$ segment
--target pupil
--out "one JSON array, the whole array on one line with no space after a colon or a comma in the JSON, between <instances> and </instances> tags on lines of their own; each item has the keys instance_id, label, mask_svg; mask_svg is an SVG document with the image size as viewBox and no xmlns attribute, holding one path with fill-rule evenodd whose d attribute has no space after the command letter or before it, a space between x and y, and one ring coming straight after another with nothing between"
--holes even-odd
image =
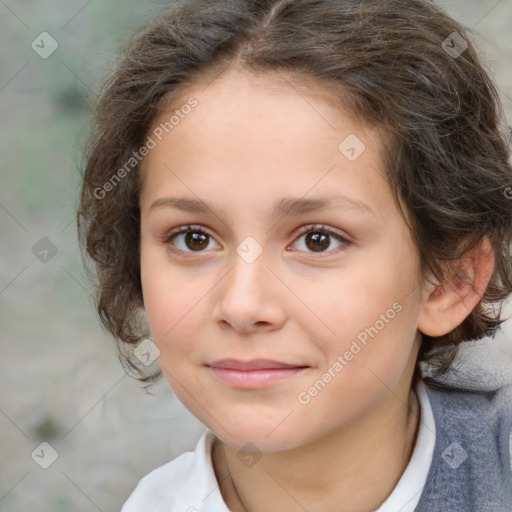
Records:
<instances>
[{"instance_id":1,"label":"pupil","mask_svg":"<svg viewBox=\"0 0 512 512\"><path fill-rule=\"evenodd\" d=\"M311 249L315 251L319 248L322 250L328 248L330 244L329 240L327 235L323 233L311 233L306 236L306 245ZM309 242L313 240L313 246L310 247Z\"/></svg>"},{"instance_id":2,"label":"pupil","mask_svg":"<svg viewBox=\"0 0 512 512\"><path fill-rule=\"evenodd\" d=\"M208 245L207 240L207 235L199 233L193 232L188 232L185 238L185 242L189 248L193 250L205 248ZM195 244L196 246L196 244L200 247L190 247L191 243ZM202 242L201 244L201 240L202 238Z\"/></svg>"}]
</instances>

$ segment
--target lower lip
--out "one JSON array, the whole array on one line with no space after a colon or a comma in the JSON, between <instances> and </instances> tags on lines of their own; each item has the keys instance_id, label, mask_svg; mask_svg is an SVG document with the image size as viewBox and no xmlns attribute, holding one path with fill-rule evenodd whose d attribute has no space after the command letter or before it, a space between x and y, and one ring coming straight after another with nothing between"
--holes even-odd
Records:
<instances>
[{"instance_id":1,"label":"lower lip","mask_svg":"<svg viewBox=\"0 0 512 512\"><path fill-rule=\"evenodd\" d=\"M223 382L233 387L245 389L255 389L267 387L281 381L297 375L309 368L286 368L264 369L248 371L237 370L213 367L210 367L214 374Z\"/></svg>"}]
</instances>

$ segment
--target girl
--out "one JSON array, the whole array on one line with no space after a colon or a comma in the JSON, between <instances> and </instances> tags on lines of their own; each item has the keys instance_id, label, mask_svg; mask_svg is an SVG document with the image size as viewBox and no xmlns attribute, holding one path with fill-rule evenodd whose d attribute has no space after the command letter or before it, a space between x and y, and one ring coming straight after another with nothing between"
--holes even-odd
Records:
<instances>
[{"instance_id":1,"label":"girl","mask_svg":"<svg viewBox=\"0 0 512 512\"><path fill-rule=\"evenodd\" d=\"M497 90L484 70L464 28L428 0L184 0L174 4L164 17L133 37L97 103L96 130L89 146L77 220L82 245L94 264L98 281L97 308L103 322L116 339L124 363L146 383L157 376L142 374L147 360L157 354L161 371L181 401L207 427L196 448L143 477L121 512L271 511L416 512L512 511L512 478L508 445L512 419L512 378L510 369L481 338L494 335L501 322L501 304L512 291L512 174Z\"/></svg>"}]
</instances>

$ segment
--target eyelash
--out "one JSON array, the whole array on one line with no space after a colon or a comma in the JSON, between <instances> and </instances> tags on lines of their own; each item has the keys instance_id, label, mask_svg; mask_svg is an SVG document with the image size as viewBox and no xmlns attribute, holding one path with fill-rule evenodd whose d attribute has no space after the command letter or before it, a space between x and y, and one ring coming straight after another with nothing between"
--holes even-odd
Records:
<instances>
[{"instance_id":1,"label":"eyelash","mask_svg":"<svg viewBox=\"0 0 512 512\"><path fill-rule=\"evenodd\" d=\"M171 231L164 236L163 243L169 246L170 250L175 253L181 253L185 257L190 257L205 251L194 251L188 252L173 248L171 242L177 236L184 233L190 232L202 234L211 238L215 238L200 226L196 225L186 225ZM308 233L319 233L331 236L344 245L346 249L352 242L337 232L323 225L317 224L302 227L297 234L298 238ZM338 251L342 247L335 249L336 250L314 253L316 252L309 252L309 254L316 254L322 257L326 257L322 255L329 255Z\"/></svg>"}]
</instances>

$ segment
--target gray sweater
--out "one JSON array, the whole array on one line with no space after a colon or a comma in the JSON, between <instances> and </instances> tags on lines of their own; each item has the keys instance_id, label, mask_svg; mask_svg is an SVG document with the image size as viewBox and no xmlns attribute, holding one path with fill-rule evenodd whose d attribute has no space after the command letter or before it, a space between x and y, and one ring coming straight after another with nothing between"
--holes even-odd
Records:
<instances>
[{"instance_id":1,"label":"gray sweater","mask_svg":"<svg viewBox=\"0 0 512 512\"><path fill-rule=\"evenodd\" d=\"M465 343L451 369L441 377L433 377L432 368L422 363L422 372L434 415L436 427L436 439L432 462L423 491L415 512L512 512L512 477L510 457L509 438L512 426L512 367L505 355L493 348L491 339L485 338L476 342Z\"/></svg>"}]
</instances>

